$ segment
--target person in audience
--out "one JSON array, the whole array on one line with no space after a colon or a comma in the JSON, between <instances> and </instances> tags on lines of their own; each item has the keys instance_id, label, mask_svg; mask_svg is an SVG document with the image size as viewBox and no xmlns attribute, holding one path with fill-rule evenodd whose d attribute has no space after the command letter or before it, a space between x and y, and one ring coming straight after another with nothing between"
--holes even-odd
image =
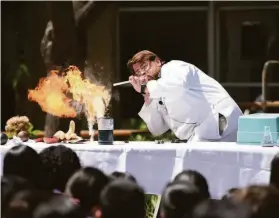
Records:
<instances>
[{"instance_id":1,"label":"person in audience","mask_svg":"<svg viewBox=\"0 0 279 218\"><path fill-rule=\"evenodd\" d=\"M33 216L33 218L86 218L86 216L84 212L77 201L74 199L68 196L64 195L58 195L53 197L49 200L38 205L34 211Z\"/></svg>"},{"instance_id":2,"label":"person in audience","mask_svg":"<svg viewBox=\"0 0 279 218\"><path fill-rule=\"evenodd\" d=\"M226 192L222 198L222 200L230 200L234 194L235 194L237 190L240 190L237 188L232 188L230 189Z\"/></svg>"},{"instance_id":3,"label":"person in audience","mask_svg":"<svg viewBox=\"0 0 279 218\"><path fill-rule=\"evenodd\" d=\"M100 194L104 187L109 183L109 179L107 175L106 175L101 171L99 169L90 167L86 167L86 168L81 169L72 175L72 176L67 183L65 193L75 198L79 199L81 207L85 210L88 214L93 215L95 214L96 208L98 208L100 204Z\"/></svg>"},{"instance_id":4,"label":"person in audience","mask_svg":"<svg viewBox=\"0 0 279 218\"><path fill-rule=\"evenodd\" d=\"M132 175L128 173L125 173L116 171L112 173L111 176L113 179L117 179L121 178L122 179L126 179L133 182L137 183L137 182L136 178Z\"/></svg>"},{"instance_id":5,"label":"person in audience","mask_svg":"<svg viewBox=\"0 0 279 218\"><path fill-rule=\"evenodd\" d=\"M4 217L4 213L5 214L10 201L16 193L17 194L19 191L24 190L33 190L34 188L31 183L27 180L21 177L12 175L10 176L2 176L1 181L1 217Z\"/></svg>"},{"instance_id":6,"label":"person in audience","mask_svg":"<svg viewBox=\"0 0 279 218\"><path fill-rule=\"evenodd\" d=\"M279 189L279 153L277 153L274 157L272 161L271 160L270 172L271 170L270 175L270 184L274 186L278 189Z\"/></svg>"},{"instance_id":7,"label":"person in audience","mask_svg":"<svg viewBox=\"0 0 279 218\"><path fill-rule=\"evenodd\" d=\"M229 201L219 200L208 199L208 200L202 202L195 207L192 218L252 218L251 214L251 208L247 205L243 204L239 204L233 203Z\"/></svg>"},{"instance_id":8,"label":"person in audience","mask_svg":"<svg viewBox=\"0 0 279 218\"><path fill-rule=\"evenodd\" d=\"M210 194L208 184L206 178L200 173L194 170L185 170L180 173L174 178L174 181L189 182L193 184L200 189L200 191L204 196L206 198L210 198Z\"/></svg>"},{"instance_id":9,"label":"person in audience","mask_svg":"<svg viewBox=\"0 0 279 218\"><path fill-rule=\"evenodd\" d=\"M279 216L279 190L272 186L254 185L252 185L245 188L236 190L234 194L230 199L230 201L238 203L244 203L250 205L252 209L253 217L254 218L278 218Z\"/></svg>"},{"instance_id":10,"label":"person in audience","mask_svg":"<svg viewBox=\"0 0 279 218\"><path fill-rule=\"evenodd\" d=\"M9 175L16 175L22 177L26 179L35 186L39 188L43 187L42 186L43 178L41 161L36 151L32 148L28 146L21 144L11 148L6 154L4 157L3 164L3 174L4 176Z\"/></svg>"},{"instance_id":11,"label":"person in audience","mask_svg":"<svg viewBox=\"0 0 279 218\"><path fill-rule=\"evenodd\" d=\"M39 153L42 163L44 172L46 176L46 185L49 190L56 190L62 192L64 192L66 184L68 180L75 172L81 168L80 160L75 152L71 149L63 145L59 145L55 146L51 146L46 148Z\"/></svg>"},{"instance_id":12,"label":"person in audience","mask_svg":"<svg viewBox=\"0 0 279 218\"><path fill-rule=\"evenodd\" d=\"M182 217L186 218L191 217L193 209L197 204L206 199L203 193L192 183L184 181L175 181L173 182L168 184L164 190L161 199L160 217L163 218L182 218Z\"/></svg>"},{"instance_id":13,"label":"person in audience","mask_svg":"<svg viewBox=\"0 0 279 218\"><path fill-rule=\"evenodd\" d=\"M137 184L128 180L124 179L118 179L111 182L105 187L101 193L100 200L100 210L96 211L95 218L145 218L145 194L143 189Z\"/></svg>"},{"instance_id":14,"label":"person in audience","mask_svg":"<svg viewBox=\"0 0 279 218\"><path fill-rule=\"evenodd\" d=\"M39 204L44 202L50 199L53 195L53 193L49 192L45 192L37 190L25 190L19 192L13 197L8 206L6 212L4 216L6 218L32 218L32 215L35 209Z\"/></svg>"}]
</instances>

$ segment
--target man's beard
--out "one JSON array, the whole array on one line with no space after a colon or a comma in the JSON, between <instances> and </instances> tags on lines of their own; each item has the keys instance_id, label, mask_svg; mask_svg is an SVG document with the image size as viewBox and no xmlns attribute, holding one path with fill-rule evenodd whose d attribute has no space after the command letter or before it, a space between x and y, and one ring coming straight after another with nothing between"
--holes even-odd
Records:
<instances>
[{"instance_id":1,"label":"man's beard","mask_svg":"<svg viewBox=\"0 0 279 218\"><path fill-rule=\"evenodd\" d=\"M153 80L155 80L155 77L151 75L146 75L148 81Z\"/></svg>"}]
</instances>

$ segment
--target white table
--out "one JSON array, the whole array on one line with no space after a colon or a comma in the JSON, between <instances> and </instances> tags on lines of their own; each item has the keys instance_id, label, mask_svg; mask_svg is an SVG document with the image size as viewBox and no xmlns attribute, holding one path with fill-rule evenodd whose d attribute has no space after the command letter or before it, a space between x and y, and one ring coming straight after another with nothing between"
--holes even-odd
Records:
<instances>
[{"instance_id":1,"label":"white table","mask_svg":"<svg viewBox=\"0 0 279 218\"><path fill-rule=\"evenodd\" d=\"M228 188L245 186L248 184L255 184L268 183L270 172L270 163L275 154L279 151L279 147L267 147L255 146L237 145L236 143L210 142L179 144L168 143L162 144L157 144L154 142L131 142L126 144L121 142L115 142L115 145L99 145L97 143L86 144L66 145L76 151L84 166L95 166L107 173L118 171L128 172L135 176L141 185L145 188L146 192L160 195L167 182L184 169L195 169L202 173L207 179L209 184L212 197L217 198L222 196ZM43 143L31 144L33 143L26 143L39 152L44 148L50 146ZM2 164L3 156L10 146L0 146L1 156L1 175L2 173Z\"/></svg>"}]
</instances>

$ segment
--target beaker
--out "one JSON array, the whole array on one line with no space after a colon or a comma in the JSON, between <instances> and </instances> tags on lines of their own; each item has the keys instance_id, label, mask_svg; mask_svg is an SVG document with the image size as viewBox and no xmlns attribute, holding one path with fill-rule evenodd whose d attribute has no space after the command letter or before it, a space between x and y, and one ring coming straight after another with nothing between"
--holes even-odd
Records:
<instances>
[{"instance_id":1,"label":"beaker","mask_svg":"<svg viewBox=\"0 0 279 218\"><path fill-rule=\"evenodd\" d=\"M265 146L270 145L268 146L273 145L273 141L271 132L270 127L271 126L265 126L264 129L264 135L262 141L262 145Z\"/></svg>"}]
</instances>

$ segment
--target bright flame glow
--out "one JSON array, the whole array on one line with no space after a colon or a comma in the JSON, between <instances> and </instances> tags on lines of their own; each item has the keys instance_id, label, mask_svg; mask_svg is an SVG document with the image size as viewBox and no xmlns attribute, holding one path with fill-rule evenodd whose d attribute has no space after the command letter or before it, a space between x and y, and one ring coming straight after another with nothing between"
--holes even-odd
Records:
<instances>
[{"instance_id":1,"label":"bright flame glow","mask_svg":"<svg viewBox=\"0 0 279 218\"><path fill-rule=\"evenodd\" d=\"M35 102L39 104L43 111L59 117L76 117L77 115L76 110L69 104L74 100L80 104L84 106L85 110L83 112L87 115L87 120L94 123L96 118L104 116L109 102L111 97L109 91L103 86L99 86L92 83L87 79L83 79L81 71L75 66L70 66L67 71L60 76L57 71L52 71L48 77L41 79L37 87L33 90L28 90L28 99Z\"/></svg>"}]
</instances>

